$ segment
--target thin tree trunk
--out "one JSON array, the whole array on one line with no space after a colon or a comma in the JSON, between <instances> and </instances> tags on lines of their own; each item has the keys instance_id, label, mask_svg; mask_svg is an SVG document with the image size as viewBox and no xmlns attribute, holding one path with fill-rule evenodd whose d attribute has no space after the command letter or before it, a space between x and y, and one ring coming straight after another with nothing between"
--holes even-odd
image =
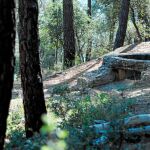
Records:
<instances>
[{"instance_id":1,"label":"thin tree trunk","mask_svg":"<svg viewBox=\"0 0 150 150\"><path fill-rule=\"evenodd\" d=\"M76 29L75 35L76 33L76 44L78 48L77 49L77 55L80 59L80 63L83 62L84 62L83 51L82 50L80 41L77 30Z\"/></svg>"},{"instance_id":2,"label":"thin tree trunk","mask_svg":"<svg viewBox=\"0 0 150 150\"><path fill-rule=\"evenodd\" d=\"M138 16L141 21L142 21L142 25L145 25L144 30L145 28L145 34L146 34L144 38L145 38L145 41L150 41L150 20L149 22L150 16L148 12L150 11L148 11L149 9L148 10L149 3L143 3L145 4L141 4L143 5L142 8L143 9L138 9Z\"/></svg>"},{"instance_id":3,"label":"thin tree trunk","mask_svg":"<svg viewBox=\"0 0 150 150\"><path fill-rule=\"evenodd\" d=\"M149 2L147 1L143 6L143 11L141 12L140 10L139 14L140 18L143 22L142 25L144 25L145 35L145 42L148 41L150 41L150 23L149 18L150 20L149 8L148 10L149 6L148 8L149 4Z\"/></svg>"},{"instance_id":4,"label":"thin tree trunk","mask_svg":"<svg viewBox=\"0 0 150 150\"><path fill-rule=\"evenodd\" d=\"M0 150L4 149L3 148L6 130L7 120L9 108L9 106L11 98L11 92L13 85L13 80L14 68L15 64L14 62L15 58L14 58L15 38L15 4L13 0L10 1L6 0L0 0Z\"/></svg>"},{"instance_id":5,"label":"thin tree trunk","mask_svg":"<svg viewBox=\"0 0 150 150\"><path fill-rule=\"evenodd\" d=\"M117 16L116 13L117 7L115 6L118 6L118 1L116 2L117 1L113 1L112 6L112 8L110 9L112 9L110 13L109 11L109 14L107 18L108 19L109 31L109 47L108 47L110 51L113 49L114 40L114 36L116 23Z\"/></svg>"},{"instance_id":6,"label":"thin tree trunk","mask_svg":"<svg viewBox=\"0 0 150 150\"><path fill-rule=\"evenodd\" d=\"M55 63L57 66L58 58L58 44L56 44L55 49ZM56 43L58 43L57 41Z\"/></svg>"},{"instance_id":7,"label":"thin tree trunk","mask_svg":"<svg viewBox=\"0 0 150 150\"><path fill-rule=\"evenodd\" d=\"M91 36L88 40L88 43L86 55L86 61L90 61L91 57L92 45L92 41ZM88 0L88 9L87 13L90 18L91 18L92 13L92 9L91 0ZM87 23L90 24L90 22Z\"/></svg>"},{"instance_id":8,"label":"thin tree trunk","mask_svg":"<svg viewBox=\"0 0 150 150\"><path fill-rule=\"evenodd\" d=\"M140 42L142 41L142 37L140 33L139 29L136 23L135 17L135 13L133 7L130 6L131 10L131 16L132 22L136 30L137 35Z\"/></svg>"},{"instance_id":9,"label":"thin tree trunk","mask_svg":"<svg viewBox=\"0 0 150 150\"><path fill-rule=\"evenodd\" d=\"M128 20L129 8L130 4L130 0L122 0L121 5L119 17L119 25L118 30L116 36L114 47L114 49L118 48L124 45L124 42L126 34Z\"/></svg>"},{"instance_id":10,"label":"thin tree trunk","mask_svg":"<svg viewBox=\"0 0 150 150\"><path fill-rule=\"evenodd\" d=\"M56 44L55 47L55 63L57 66L58 56L58 33L57 36L55 44ZM52 0L53 4L54 7L55 4L55 0ZM58 26L58 16L57 17L57 28ZM57 10L57 15L58 15L58 11ZM54 14L55 16L55 13Z\"/></svg>"},{"instance_id":11,"label":"thin tree trunk","mask_svg":"<svg viewBox=\"0 0 150 150\"><path fill-rule=\"evenodd\" d=\"M44 100L43 87L41 71L40 67L39 52L39 47L38 26L38 1L36 0L19 0L19 44L21 73L21 78L23 93L23 101L25 113L25 125L26 135L27 137L31 137L35 132L39 132L40 129L42 125L41 116L42 114L46 113L45 101Z\"/></svg>"},{"instance_id":12,"label":"thin tree trunk","mask_svg":"<svg viewBox=\"0 0 150 150\"><path fill-rule=\"evenodd\" d=\"M145 35L145 42L150 41L150 20L149 22L148 14L145 13L143 17L143 19L145 23L146 27L145 28L146 37ZM145 11L146 13L146 10Z\"/></svg>"},{"instance_id":13,"label":"thin tree trunk","mask_svg":"<svg viewBox=\"0 0 150 150\"><path fill-rule=\"evenodd\" d=\"M114 35L115 31L115 20L112 18L113 19L109 18L111 21L110 26L111 24L110 29L109 33L110 31L109 35L109 50L111 51L113 48Z\"/></svg>"},{"instance_id":14,"label":"thin tree trunk","mask_svg":"<svg viewBox=\"0 0 150 150\"><path fill-rule=\"evenodd\" d=\"M64 47L63 45L64 49L64 67L67 68L71 67L75 65L75 37L74 32L73 17L74 17L73 12L73 0L63 0L63 21L64 37Z\"/></svg>"}]
</instances>

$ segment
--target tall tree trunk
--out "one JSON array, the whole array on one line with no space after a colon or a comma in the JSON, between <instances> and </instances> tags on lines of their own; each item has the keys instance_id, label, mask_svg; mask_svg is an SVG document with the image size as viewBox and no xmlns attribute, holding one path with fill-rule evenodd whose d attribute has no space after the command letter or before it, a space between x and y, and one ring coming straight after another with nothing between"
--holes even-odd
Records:
<instances>
[{"instance_id":1,"label":"tall tree trunk","mask_svg":"<svg viewBox=\"0 0 150 150\"><path fill-rule=\"evenodd\" d=\"M114 40L115 29L116 25L116 21L118 18L117 17L118 5L118 1L113 1L112 4L111 9L108 14L107 17L107 23L109 26L109 43L108 47L111 52L113 50Z\"/></svg>"},{"instance_id":2,"label":"tall tree trunk","mask_svg":"<svg viewBox=\"0 0 150 150\"><path fill-rule=\"evenodd\" d=\"M10 0L0 0L0 150L4 149L3 148L5 136L7 120L9 108L9 106L11 98L11 92L13 85L14 63L15 58L14 58L15 38L15 9L14 11L15 5L14 0L8 1Z\"/></svg>"},{"instance_id":3,"label":"tall tree trunk","mask_svg":"<svg viewBox=\"0 0 150 150\"><path fill-rule=\"evenodd\" d=\"M145 6L144 11L144 13L143 20L146 26L145 29L146 36L145 37L145 42L150 41L150 16L148 12L149 9L147 7L149 6Z\"/></svg>"},{"instance_id":4,"label":"tall tree trunk","mask_svg":"<svg viewBox=\"0 0 150 150\"><path fill-rule=\"evenodd\" d=\"M119 25L118 30L116 36L114 47L114 49L118 48L122 46L123 46L126 34L128 20L129 8L130 4L130 0L122 0L121 2L121 6L119 16Z\"/></svg>"},{"instance_id":5,"label":"tall tree trunk","mask_svg":"<svg viewBox=\"0 0 150 150\"><path fill-rule=\"evenodd\" d=\"M57 66L58 56L58 33L57 36L55 44L56 44L55 47L55 63ZM54 7L55 5L55 0L52 0L53 4ZM57 17L57 27L58 25L58 15ZM57 11L57 16L58 14L58 9ZM55 11L54 14L52 15L55 15Z\"/></svg>"},{"instance_id":6,"label":"tall tree trunk","mask_svg":"<svg viewBox=\"0 0 150 150\"><path fill-rule=\"evenodd\" d=\"M150 41L150 23L149 19L150 19L149 9L148 8L150 7L148 7L150 3L150 2L147 1L146 3L142 4L141 8L139 9L138 10L138 18L142 21L142 25L146 26L144 27L145 31L145 35L146 34L144 38L145 38L145 41Z\"/></svg>"},{"instance_id":7,"label":"tall tree trunk","mask_svg":"<svg viewBox=\"0 0 150 150\"><path fill-rule=\"evenodd\" d=\"M88 42L87 50L86 55L86 61L90 61L91 57L92 45L92 41L91 37L89 37ZM88 0L88 8L87 13L90 18L91 18L92 13L92 9L91 0ZM90 24L90 22L87 23Z\"/></svg>"},{"instance_id":8,"label":"tall tree trunk","mask_svg":"<svg viewBox=\"0 0 150 150\"><path fill-rule=\"evenodd\" d=\"M74 29L73 20L74 22L73 16L74 18L73 11L73 0L63 0L63 20L64 36L64 47L63 45L64 49L64 67L67 68L71 67L75 65L75 40Z\"/></svg>"},{"instance_id":9,"label":"tall tree trunk","mask_svg":"<svg viewBox=\"0 0 150 150\"><path fill-rule=\"evenodd\" d=\"M39 52L39 46L38 25L38 1L36 0L19 0L19 44L20 58L21 74L21 78L23 93L23 100L25 115L25 125L26 135L27 137L31 137L34 133L35 132L39 132L40 129L42 125L41 116L42 114L46 113L45 101L44 100L43 87L41 71L40 67Z\"/></svg>"},{"instance_id":10,"label":"tall tree trunk","mask_svg":"<svg viewBox=\"0 0 150 150\"><path fill-rule=\"evenodd\" d=\"M77 28L75 33L76 37L76 43L77 51L77 55L80 59L80 63L83 63L84 61L83 51L81 45L81 43L79 42L81 42L78 35Z\"/></svg>"},{"instance_id":11,"label":"tall tree trunk","mask_svg":"<svg viewBox=\"0 0 150 150\"><path fill-rule=\"evenodd\" d=\"M131 19L134 26L135 27L138 38L138 39L141 43L142 40L142 37L140 33L139 29L136 23L135 14L134 10L132 6L130 6L131 12Z\"/></svg>"}]
</instances>

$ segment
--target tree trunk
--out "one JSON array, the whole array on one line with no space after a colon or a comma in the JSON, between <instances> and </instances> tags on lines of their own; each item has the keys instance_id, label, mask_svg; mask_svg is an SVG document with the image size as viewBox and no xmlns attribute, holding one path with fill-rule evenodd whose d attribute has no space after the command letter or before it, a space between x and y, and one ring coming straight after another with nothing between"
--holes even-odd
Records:
<instances>
[{"instance_id":1,"label":"tree trunk","mask_svg":"<svg viewBox=\"0 0 150 150\"><path fill-rule=\"evenodd\" d=\"M15 4L13 0L10 1L6 0L0 0L0 150L4 149L3 148L5 136L6 128L7 117L8 117L9 106L11 98L11 92L13 85L14 63L14 58L15 38Z\"/></svg>"},{"instance_id":2,"label":"tree trunk","mask_svg":"<svg viewBox=\"0 0 150 150\"><path fill-rule=\"evenodd\" d=\"M83 51L81 46L81 42L78 35L77 28L75 32L76 38L76 43L77 47L76 45L77 49L77 55L80 59L80 63L83 63L84 61Z\"/></svg>"},{"instance_id":3,"label":"tree trunk","mask_svg":"<svg viewBox=\"0 0 150 150\"><path fill-rule=\"evenodd\" d=\"M142 37L140 33L139 29L136 23L135 17L135 13L133 7L129 7L131 8L131 19L134 26L135 27L138 38L139 41L142 42Z\"/></svg>"},{"instance_id":4,"label":"tree trunk","mask_svg":"<svg viewBox=\"0 0 150 150\"><path fill-rule=\"evenodd\" d=\"M142 21L142 25L143 25L145 30L145 34L146 34L144 38L145 38L145 41L150 41L150 21L149 20L150 16L148 12L149 12L149 11L148 7L149 9L148 5L149 7L149 2L147 3L148 2L144 3L143 3L141 8L139 9L138 10L138 18Z\"/></svg>"},{"instance_id":5,"label":"tree trunk","mask_svg":"<svg viewBox=\"0 0 150 150\"><path fill-rule=\"evenodd\" d=\"M129 8L130 4L130 0L122 0L121 5L119 17L119 25L118 30L116 36L114 47L114 49L118 48L122 46L123 46L126 34L128 20Z\"/></svg>"},{"instance_id":6,"label":"tree trunk","mask_svg":"<svg viewBox=\"0 0 150 150\"><path fill-rule=\"evenodd\" d=\"M107 23L109 27L109 46L108 44L109 51L112 51L113 49L114 42L114 38L116 23L117 18L118 20L117 15L118 5L118 1L113 1L112 3L111 10L110 10L108 15L107 16Z\"/></svg>"},{"instance_id":7,"label":"tree trunk","mask_svg":"<svg viewBox=\"0 0 150 150\"><path fill-rule=\"evenodd\" d=\"M88 40L88 45L86 55L86 61L90 61L91 57L92 45L92 40L90 36ZM90 18L91 18L92 13L92 9L91 0L88 0L88 9L87 13ZM87 23L90 24L90 22Z\"/></svg>"},{"instance_id":8,"label":"tree trunk","mask_svg":"<svg viewBox=\"0 0 150 150\"><path fill-rule=\"evenodd\" d=\"M148 15L147 11L145 7L145 12L143 18L143 20L146 26L145 29L146 36L145 37L145 42L150 41L150 27L149 14Z\"/></svg>"},{"instance_id":9,"label":"tree trunk","mask_svg":"<svg viewBox=\"0 0 150 150\"><path fill-rule=\"evenodd\" d=\"M40 129L42 125L41 116L42 114L46 113L45 101L44 100L43 87L41 71L40 67L39 52L39 47L38 26L38 1L36 0L19 0L19 44L20 58L21 74L21 78L23 93L23 100L25 115L25 125L26 135L27 137L31 137L34 133L35 132L39 132Z\"/></svg>"},{"instance_id":10,"label":"tree trunk","mask_svg":"<svg viewBox=\"0 0 150 150\"><path fill-rule=\"evenodd\" d=\"M64 47L63 45L64 49L64 67L67 68L71 67L75 65L75 37L74 33L73 16L74 16L73 13L73 0L63 0L63 20L64 36Z\"/></svg>"}]
</instances>

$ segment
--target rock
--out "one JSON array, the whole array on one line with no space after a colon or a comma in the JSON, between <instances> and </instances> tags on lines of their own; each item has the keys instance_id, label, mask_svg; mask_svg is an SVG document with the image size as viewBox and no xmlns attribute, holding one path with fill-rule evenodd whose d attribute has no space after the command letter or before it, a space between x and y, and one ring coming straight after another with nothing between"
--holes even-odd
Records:
<instances>
[{"instance_id":1,"label":"rock","mask_svg":"<svg viewBox=\"0 0 150 150\"><path fill-rule=\"evenodd\" d=\"M117 146L116 143L109 145L112 141L117 141L122 143L120 143L121 145L119 146L123 146L123 145L122 141L126 141L126 144L135 143L142 144L141 141L143 139L149 141L150 129L150 114L140 114L142 115L137 115L130 117L122 119L124 120L119 120L114 123L116 124L109 122L103 122L99 124L94 124L92 128L97 135L99 135L99 138L93 140L92 143L95 146L99 147L107 145L112 146ZM114 125L116 126L114 129Z\"/></svg>"},{"instance_id":2,"label":"rock","mask_svg":"<svg viewBox=\"0 0 150 150\"><path fill-rule=\"evenodd\" d=\"M96 86L106 84L114 81L115 79L115 74L112 70L112 69L105 66L102 66L99 70L88 73L82 77L79 77L77 81L78 86L80 86L84 88L91 87L91 88Z\"/></svg>"},{"instance_id":3,"label":"rock","mask_svg":"<svg viewBox=\"0 0 150 150\"><path fill-rule=\"evenodd\" d=\"M150 68L148 68L148 69L142 72L141 75L141 80L139 80L139 81L135 83L135 87L142 87L140 86L149 87L150 85Z\"/></svg>"},{"instance_id":4,"label":"rock","mask_svg":"<svg viewBox=\"0 0 150 150\"><path fill-rule=\"evenodd\" d=\"M103 65L107 66L113 69L117 69L130 70L143 71L147 69L150 64L150 54L120 54L118 55L109 55L104 57L103 60Z\"/></svg>"},{"instance_id":5,"label":"rock","mask_svg":"<svg viewBox=\"0 0 150 150\"><path fill-rule=\"evenodd\" d=\"M92 87L98 86L113 82L114 81L118 81L126 79L137 80L139 80L141 77L141 72L145 71L150 67L150 54L118 54L114 55L108 55L104 56L102 65L99 69L95 71L89 72L78 78L77 83L78 86L83 88ZM147 72L148 73L143 72L145 73L145 76L144 76L146 79L149 78L149 73Z\"/></svg>"},{"instance_id":6,"label":"rock","mask_svg":"<svg viewBox=\"0 0 150 150\"><path fill-rule=\"evenodd\" d=\"M150 146L150 142L143 141L145 140L143 138L140 143L135 143L137 144L132 143L130 144L126 142L123 143L121 147L121 150L149 150Z\"/></svg>"}]
</instances>

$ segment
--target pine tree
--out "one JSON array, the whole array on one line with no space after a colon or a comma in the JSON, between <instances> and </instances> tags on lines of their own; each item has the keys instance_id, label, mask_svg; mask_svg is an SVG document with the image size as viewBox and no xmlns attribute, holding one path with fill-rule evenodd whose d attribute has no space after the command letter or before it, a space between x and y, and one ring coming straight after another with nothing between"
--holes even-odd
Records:
<instances>
[{"instance_id":1,"label":"pine tree","mask_svg":"<svg viewBox=\"0 0 150 150\"><path fill-rule=\"evenodd\" d=\"M46 109L45 105L43 89L42 77L41 73L39 55L39 46L38 25L38 1L36 0L19 0L19 44L20 58L21 74L21 78L23 93L23 100L25 115L25 126L26 134L27 138L32 136L34 132L39 132L40 129L42 125L41 116L42 114L46 113Z\"/></svg>"},{"instance_id":2,"label":"pine tree","mask_svg":"<svg viewBox=\"0 0 150 150\"><path fill-rule=\"evenodd\" d=\"M116 36L114 47L114 49L118 48L124 45L124 42L126 34L128 19L129 10L130 4L130 0L122 0L121 2L121 6L119 16L119 25Z\"/></svg>"},{"instance_id":3,"label":"pine tree","mask_svg":"<svg viewBox=\"0 0 150 150\"><path fill-rule=\"evenodd\" d=\"M67 68L71 67L75 65L75 39L74 28L73 21L74 23L73 7L73 0L63 0L63 21L64 37L64 47L63 45L64 49L64 67Z\"/></svg>"},{"instance_id":4,"label":"pine tree","mask_svg":"<svg viewBox=\"0 0 150 150\"><path fill-rule=\"evenodd\" d=\"M86 61L89 61L91 58L92 45L92 41L91 36L88 40L88 45L86 55ZM88 0L88 9L87 13L89 17L90 19L92 15L92 7L91 0ZM87 23L90 24L90 22Z\"/></svg>"}]
</instances>

